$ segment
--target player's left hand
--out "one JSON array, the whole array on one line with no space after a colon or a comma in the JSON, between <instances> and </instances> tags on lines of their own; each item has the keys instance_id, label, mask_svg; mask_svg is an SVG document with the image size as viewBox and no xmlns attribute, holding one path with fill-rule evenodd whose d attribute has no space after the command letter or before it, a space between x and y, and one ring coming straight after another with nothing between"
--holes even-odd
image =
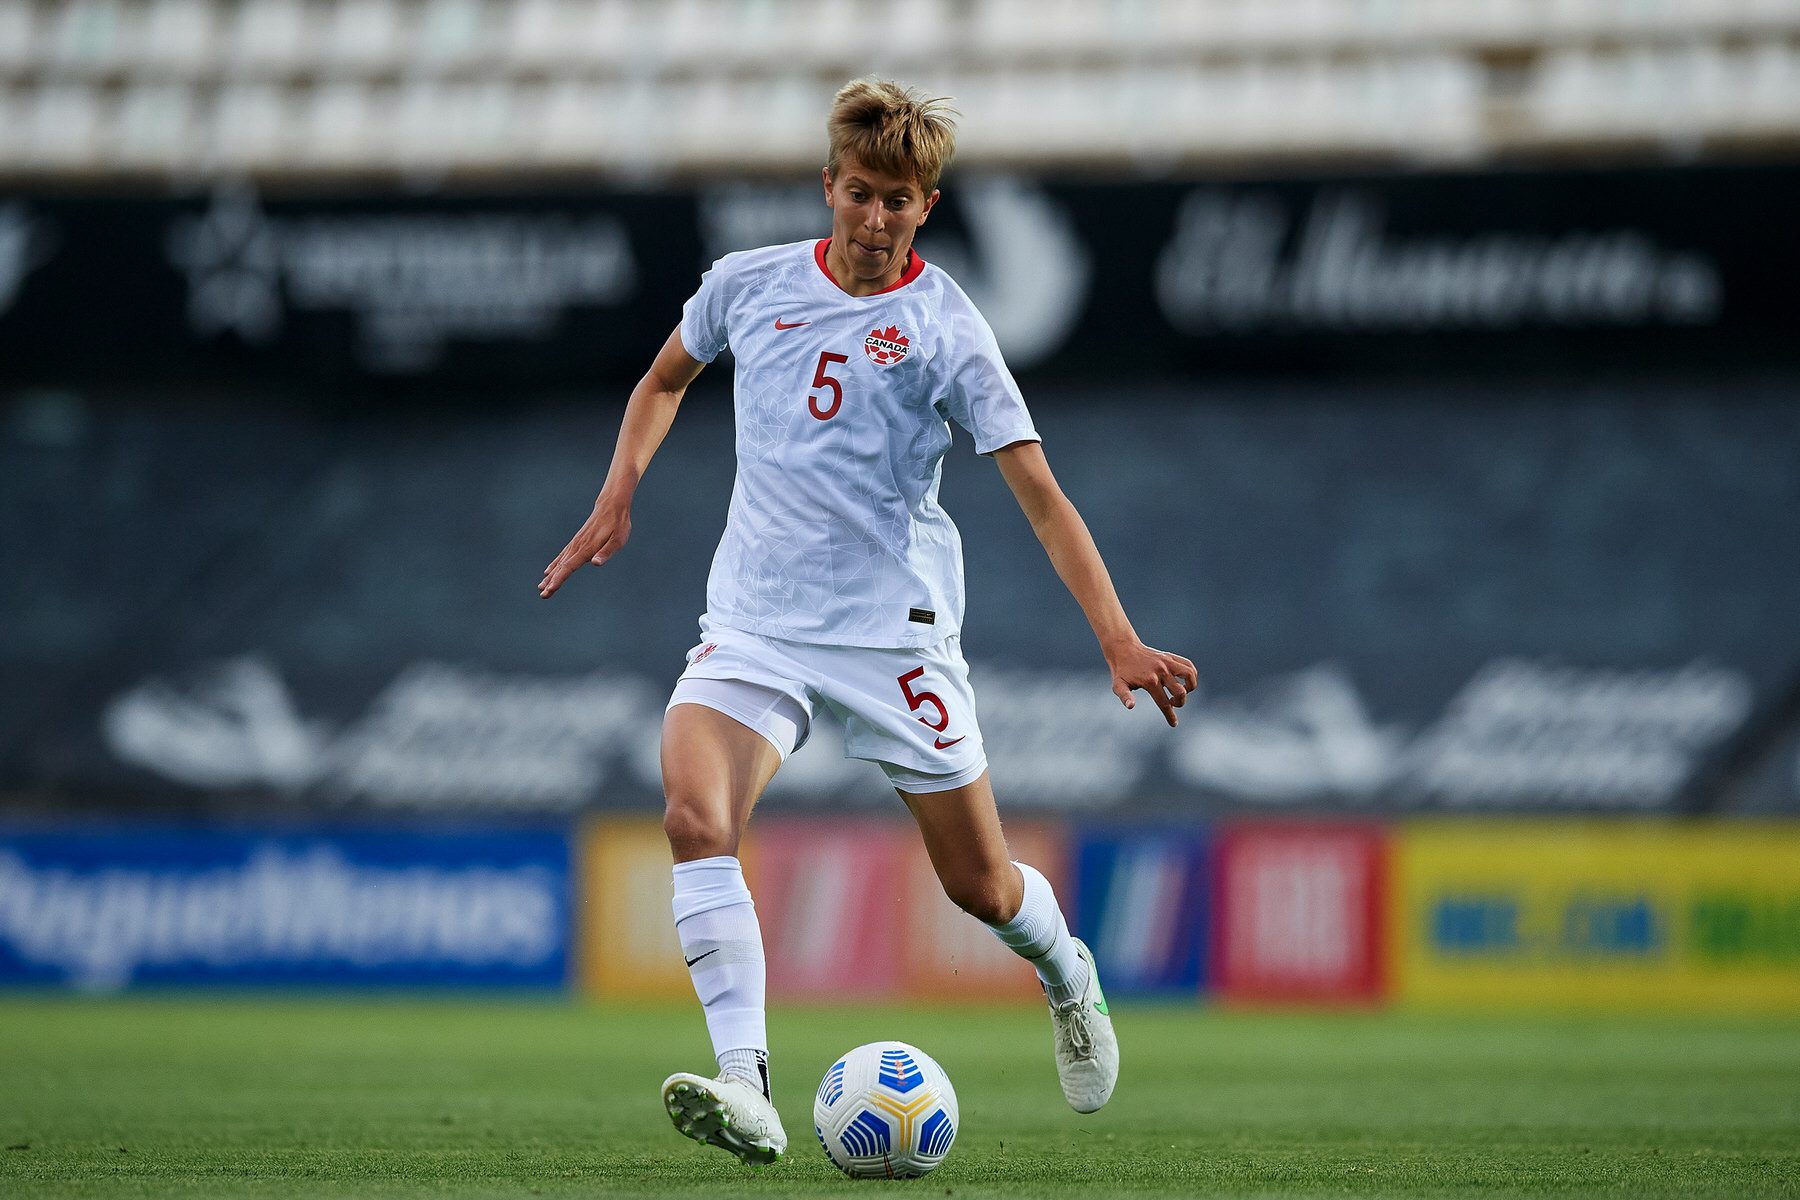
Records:
<instances>
[{"instance_id":1,"label":"player's left hand","mask_svg":"<svg viewBox=\"0 0 1800 1200\"><path fill-rule=\"evenodd\" d=\"M1136 708L1132 690L1143 690L1158 707L1171 727L1178 725L1176 709L1184 706L1189 695L1198 690L1199 684L1196 666L1183 656L1149 647L1134 639L1129 645L1105 654L1112 673L1112 689L1127 709Z\"/></svg>"}]
</instances>

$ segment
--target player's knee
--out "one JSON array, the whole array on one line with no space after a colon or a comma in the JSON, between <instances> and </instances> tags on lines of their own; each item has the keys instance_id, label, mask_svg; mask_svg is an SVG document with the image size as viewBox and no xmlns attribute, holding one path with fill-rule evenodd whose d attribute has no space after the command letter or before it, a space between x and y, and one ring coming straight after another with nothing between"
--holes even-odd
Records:
<instances>
[{"instance_id":1,"label":"player's knee","mask_svg":"<svg viewBox=\"0 0 1800 1200\"><path fill-rule=\"evenodd\" d=\"M703 803L697 798L680 793L672 792L667 795L663 825L665 834L677 861L737 854L738 839L729 819L716 806Z\"/></svg>"},{"instance_id":2,"label":"player's knee","mask_svg":"<svg viewBox=\"0 0 1800 1200\"><path fill-rule=\"evenodd\" d=\"M990 925L1004 924L1017 914L1018 898L1012 894L1015 888L1003 872L996 870L960 879L943 881L947 896L962 910Z\"/></svg>"}]
</instances>

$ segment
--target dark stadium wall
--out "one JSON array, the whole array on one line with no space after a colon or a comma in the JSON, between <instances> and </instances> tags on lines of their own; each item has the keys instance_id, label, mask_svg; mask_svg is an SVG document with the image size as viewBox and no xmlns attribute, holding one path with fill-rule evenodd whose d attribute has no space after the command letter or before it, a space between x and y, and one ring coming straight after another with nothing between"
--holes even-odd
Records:
<instances>
[{"instance_id":1,"label":"dark stadium wall","mask_svg":"<svg viewBox=\"0 0 1800 1200\"><path fill-rule=\"evenodd\" d=\"M943 497L965 536L969 605L965 634L998 788L1009 807L1043 812L1570 811L1617 813L1800 808L1787 709L1800 663L1791 605L1800 583L1795 557L1800 410L1780 380L1711 385L1598 381L1557 387L1500 382L1237 385L1031 388L1050 461L1090 523L1142 634L1199 662L1204 689L1177 730L1117 706L1090 634L992 467L961 444L946 465ZM8 705L0 711L0 794L142 811L540 815L657 804L656 734L667 690L692 642L731 481L730 397L720 374L697 384L641 492L626 553L543 603L532 584L592 501L617 426L618 398L520 404L513 413L328 417L249 404L96 403L42 394L14 402L0 454L0 529L8 561L33 565L9 577L0 659ZM841 733L828 724L776 779L771 808L891 808L873 769L841 758Z\"/></svg>"}]
</instances>

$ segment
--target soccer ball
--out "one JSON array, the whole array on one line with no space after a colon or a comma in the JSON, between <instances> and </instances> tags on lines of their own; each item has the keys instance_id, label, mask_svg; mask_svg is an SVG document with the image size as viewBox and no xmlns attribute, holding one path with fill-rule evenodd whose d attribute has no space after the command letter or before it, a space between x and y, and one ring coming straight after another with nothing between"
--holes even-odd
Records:
<instances>
[{"instance_id":1,"label":"soccer ball","mask_svg":"<svg viewBox=\"0 0 1800 1200\"><path fill-rule=\"evenodd\" d=\"M905 1042L886 1041L857 1046L828 1069L817 1093L814 1106L815 1131L831 1163L853 1178L911 1178L925 1175L940 1165L954 1141L959 1116L956 1095L946 1073L929 1055Z\"/></svg>"}]
</instances>

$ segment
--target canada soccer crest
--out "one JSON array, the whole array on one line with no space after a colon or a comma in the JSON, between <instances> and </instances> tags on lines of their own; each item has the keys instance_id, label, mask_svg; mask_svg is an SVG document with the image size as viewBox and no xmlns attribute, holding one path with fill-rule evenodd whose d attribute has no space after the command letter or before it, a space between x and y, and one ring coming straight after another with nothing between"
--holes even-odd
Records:
<instances>
[{"instance_id":1,"label":"canada soccer crest","mask_svg":"<svg viewBox=\"0 0 1800 1200\"><path fill-rule=\"evenodd\" d=\"M897 364L907 356L910 341L899 331L897 326L890 325L884 329L872 330L865 339L864 348L869 359L878 366L886 367Z\"/></svg>"}]
</instances>

